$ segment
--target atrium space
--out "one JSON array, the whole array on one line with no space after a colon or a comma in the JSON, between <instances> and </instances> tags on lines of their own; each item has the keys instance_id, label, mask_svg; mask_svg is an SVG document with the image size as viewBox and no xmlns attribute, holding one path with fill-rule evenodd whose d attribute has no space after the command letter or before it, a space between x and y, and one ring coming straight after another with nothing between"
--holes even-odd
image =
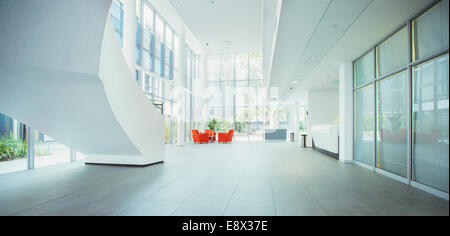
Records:
<instances>
[{"instance_id":1,"label":"atrium space","mask_svg":"<svg viewBox=\"0 0 450 236\"><path fill-rule=\"evenodd\" d=\"M296 216L449 216L449 0L76 0L0 0L0 216L2 216Z\"/></svg>"}]
</instances>

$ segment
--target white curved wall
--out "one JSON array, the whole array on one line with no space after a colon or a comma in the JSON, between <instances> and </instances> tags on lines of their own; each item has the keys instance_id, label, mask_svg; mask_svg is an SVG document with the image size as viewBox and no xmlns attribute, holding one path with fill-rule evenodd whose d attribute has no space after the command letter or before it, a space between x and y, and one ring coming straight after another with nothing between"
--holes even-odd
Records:
<instances>
[{"instance_id":1,"label":"white curved wall","mask_svg":"<svg viewBox=\"0 0 450 236\"><path fill-rule=\"evenodd\" d=\"M0 60L0 112L15 118L56 139L75 150L86 154L87 162L96 163L143 165L162 161L164 156L164 126L163 118L137 87L134 78L134 74L124 58L108 15L111 0L98 1L86 0L6 0L0 2L0 45L1 49Z\"/></svg>"}]
</instances>

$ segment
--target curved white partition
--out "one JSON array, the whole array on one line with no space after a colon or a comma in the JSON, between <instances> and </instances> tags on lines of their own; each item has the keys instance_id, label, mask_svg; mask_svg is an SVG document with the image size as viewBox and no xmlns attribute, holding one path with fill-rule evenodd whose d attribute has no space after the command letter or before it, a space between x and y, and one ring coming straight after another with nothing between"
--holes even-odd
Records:
<instances>
[{"instance_id":1,"label":"curved white partition","mask_svg":"<svg viewBox=\"0 0 450 236\"><path fill-rule=\"evenodd\" d=\"M0 81L0 112L12 117L54 138L75 150L86 154L86 163L136 165L146 165L163 161L164 157L164 118L139 89L136 85L135 79L126 62L108 15L111 0L1 0L0 5Z\"/></svg>"}]
</instances>

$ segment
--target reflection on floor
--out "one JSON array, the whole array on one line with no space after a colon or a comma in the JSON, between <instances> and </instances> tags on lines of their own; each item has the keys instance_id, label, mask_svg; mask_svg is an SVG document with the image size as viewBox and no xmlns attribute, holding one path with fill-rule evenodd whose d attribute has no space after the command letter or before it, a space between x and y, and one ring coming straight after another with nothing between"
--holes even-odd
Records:
<instances>
[{"instance_id":1,"label":"reflection on floor","mask_svg":"<svg viewBox=\"0 0 450 236\"><path fill-rule=\"evenodd\" d=\"M449 202L353 164L343 164L310 149L301 149L296 144L283 142L242 142L229 144L188 145L184 147L166 147L166 163L143 168L102 166L87 166L80 162L69 163L27 171L0 175L0 215L449 215Z\"/></svg>"}]
</instances>

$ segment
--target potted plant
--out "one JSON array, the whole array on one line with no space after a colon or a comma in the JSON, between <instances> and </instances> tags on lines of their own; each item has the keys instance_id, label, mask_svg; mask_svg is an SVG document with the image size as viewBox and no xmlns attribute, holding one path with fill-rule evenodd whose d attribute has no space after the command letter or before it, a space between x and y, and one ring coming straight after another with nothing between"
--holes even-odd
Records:
<instances>
[{"instance_id":1,"label":"potted plant","mask_svg":"<svg viewBox=\"0 0 450 236\"><path fill-rule=\"evenodd\" d=\"M218 124L216 119L214 118L210 118L210 120L209 120L207 125L209 129L213 130L215 133L217 130L217 128Z\"/></svg>"}]
</instances>

